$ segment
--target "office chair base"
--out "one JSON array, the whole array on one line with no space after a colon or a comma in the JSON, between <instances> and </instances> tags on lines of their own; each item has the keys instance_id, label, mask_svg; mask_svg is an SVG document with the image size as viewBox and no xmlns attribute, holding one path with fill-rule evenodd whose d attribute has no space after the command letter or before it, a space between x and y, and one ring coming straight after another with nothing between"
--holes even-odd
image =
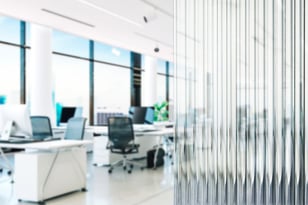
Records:
<instances>
[{"instance_id":1,"label":"office chair base","mask_svg":"<svg viewBox=\"0 0 308 205\"><path fill-rule=\"evenodd\" d=\"M111 164L108 170L108 174L109 173L111 174L113 169L114 169L115 166L122 166L123 170L128 170L126 171L130 174L131 173L133 168L135 165L140 167L141 171L142 170L144 169L144 165L142 165L142 164L126 158L119 160Z\"/></svg>"}]
</instances>

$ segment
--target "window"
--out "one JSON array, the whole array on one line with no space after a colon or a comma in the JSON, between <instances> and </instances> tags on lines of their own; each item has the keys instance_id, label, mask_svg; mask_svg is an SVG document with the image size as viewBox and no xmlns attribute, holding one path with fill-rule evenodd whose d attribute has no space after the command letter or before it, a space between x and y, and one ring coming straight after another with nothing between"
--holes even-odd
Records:
<instances>
[{"instance_id":1,"label":"window","mask_svg":"<svg viewBox=\"0 0 308 205\"><path fill-rule=\"evenodd\" d=\"M0 41L3 41L12 43L16 44L20 44L20 21L15 19L6 17L0 16Z\"/></svg>"},{"instance_id":2,"label":"window","mask_svg":"<svg viewBox=\"0 0 308 205\"><path fill-rule=\"evenodd\" d=\"M21 94L20 85L20 47L18 46L20 43L20 21L11 18L0 16L0 41L16 44L18 45L14 45L0 44L0 95L5 97L7 103L20 103L20 92Z\"/></svg>"},{"instance_id":3,"label":"window","mask_svg":"<svg viewBox=\"0 0 308 205\"><path fill-rule=\"evenodd\" d=\"M11 46L0 44L0 95L2 95L6 96L6 103L19 103L20 101L20 48L18 47Z\"/></svg>"},{"instance_id":4,"label":"window","mask_svg":"<svg viewBox=\"0 0 308 205\"><path fill-rule=\"evenodd\" d=\"M95 63L94 68L95 66L94 73L94 97L95 95L94 103L95 115L94 113L95 118L94 123L96 124L97 120L96 119L96 112L119 112L127 114L130 104L130 69L98 63Z\"/></svg>"},{"instance_id":5,"label":"window","mask_svg":"<svg viewBox=\"0 0 308 205\"><path fill-rule=\"evenodd\" d=\"M94 58L95 60L107 62L120 65L127 66L129 67L130 65L130 52L126 50L119 48L111 46L104 44L99 43L95 43L95 47Z\"/></svg>"},{"instance_id":6,"label":"window","mask_svg":"<svg viewBox=\"0 0 308 205\"><path fill-rule=\"evenodd\" d=\"M166 92L167 87L166 84L166 62L162 60L157 60L157 75L156 80L157 80L156 84L157 98L157 102L161 102L166 100L167 99Z\"/></svg>"},{"instance_id":7,"label":"window","mask_svg":"<svg viewBox=\"0 0 308 205\"><path fill-rule=\"evenodd\" d=\"M89 65L88 61L73 58L69 58L64 56L58 55L53 55L53 70L55 79L54 82L54 86L55 102L61 103L64 106L83 106L83 116L89 119Z\"/></svg>"},{"instance_id":8,"label":"window","mask_svg":"<svg viewBox=\"0 0 308 205\"><path fill-rule=\"evenodd\" d=\"M52 39L53 47L53 51L63 53L80 57L88 58L89 56L89 41L86 39L82 38L72 35L58 31L54 30L53 33Z\"/></svg>"},{"instance_id":9,"label":"window","mask_svg":"<svg viewBox=\"0 0 308 205\"><path fill-rule=\"evenodd\" d=\"M174 65L173 63L169 63L169 103L168 101L169 105L169 120L173 121L174 120L173 115L174 117Z\"/></svg>"}]
</instances>

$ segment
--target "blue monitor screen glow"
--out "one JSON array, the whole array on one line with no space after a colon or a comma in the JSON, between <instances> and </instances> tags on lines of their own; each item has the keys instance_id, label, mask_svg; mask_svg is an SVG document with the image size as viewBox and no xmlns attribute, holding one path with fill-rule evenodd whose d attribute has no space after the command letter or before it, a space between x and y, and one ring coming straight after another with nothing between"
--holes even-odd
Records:
<instances>
[{"instance_id":1,"label":"blue monitor screen glow","mask_svg":"<svg viewBox=\"0 0 308 205\"><path fill-rule=\"evenodd\" d=\"M153 124L154 122L154 116L155 112L154 107L147 107L146 113L145 116L145 123L148 124Z\"/></svg>"},{"instance_id":2,"label":"blue monitor screen glow","mask_svg":"<svg viewBox=\"0 0 308 205\"><path fill-rule=\"evenodd\" d=\"M13 121L13 127L12 127L10 135L13 136L23 136L27 138L31 138L32 136L32 128L30 119L30 115L28 107L25 105L17 104L19 105L10 105L4 104L6 105L0 105L0 131L2 132L5 128L7 123L11 121Z\"/></svg>"}]
</instances>

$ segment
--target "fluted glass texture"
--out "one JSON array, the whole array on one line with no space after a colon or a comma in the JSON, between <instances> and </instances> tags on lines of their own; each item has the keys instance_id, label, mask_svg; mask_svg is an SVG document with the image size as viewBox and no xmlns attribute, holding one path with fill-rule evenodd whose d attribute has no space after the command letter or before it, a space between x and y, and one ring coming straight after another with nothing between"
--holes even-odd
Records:
<instances>
[{"instance_id":1,"label":"fluted glass texture","mask_svg":"<svg viewBox=\"0 0 308 205\"><path fill-rule=\"evenodd\" d=\"M247 204L294 205L308 204L308 161L308 147L306 129L308 125L306 119L308 108L308 102L305 98L308 94L308 86L305 82L308 77L308 72L305 72L307 55L307 20L305 0L174 0L175 19L174 23L175 63L175 125L176 129L175 140L175 205L243 205Z\"/></svg>"}]
</instances>

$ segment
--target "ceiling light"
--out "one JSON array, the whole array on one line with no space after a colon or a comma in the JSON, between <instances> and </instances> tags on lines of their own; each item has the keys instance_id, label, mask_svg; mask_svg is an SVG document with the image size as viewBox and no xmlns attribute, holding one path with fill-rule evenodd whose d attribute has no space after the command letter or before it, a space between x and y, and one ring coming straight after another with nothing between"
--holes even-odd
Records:
<instances>
[{"instance_id":1,"label":"ceiling light","mask_svg":"<svg viewBox=\"0 0 308 205\"><path fill-rule=\"evenodd\" d=\"M101 11L112 16L127 22L136 26L142 27L140 26L143 26L139 23L131 20L127 18L110 11L100 6L98 6L86 0L78 0L79 2L84 4L88 6Z\"/></svg>"},{"instance_id":2,"label":"ceiling light","mask_svg":"<svg viewBox=\"0 0 308 205\"><path fill-rule=\"evenodd\" d=\"M96 27L93 25L88 23L74 18L58 13L54 11L49 10L44 8L41 9L41 10L48 13L59 17L64 18L68 20L69 20L85 25L91 27Z\"/></svg>"}]
</instances>

